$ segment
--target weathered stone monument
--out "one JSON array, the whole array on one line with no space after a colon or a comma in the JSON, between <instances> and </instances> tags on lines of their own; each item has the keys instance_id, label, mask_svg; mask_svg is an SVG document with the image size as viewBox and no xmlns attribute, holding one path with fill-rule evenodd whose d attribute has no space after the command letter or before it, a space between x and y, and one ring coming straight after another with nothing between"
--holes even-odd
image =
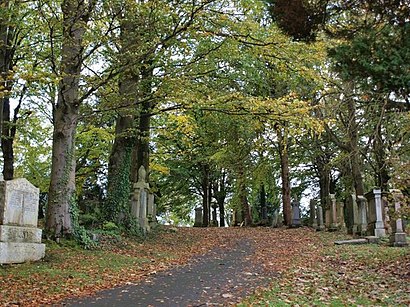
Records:
<instances>
[{"instance_id":1,"label":"weathered stone monument","mask_svg":"<svg viewBox=\"0 0 410 307\"><path fill-rule=\"evenodd\" d=\"M364 196L360 195L357 196L357 201L359 216L359 220L358 231L360 235L366 235L367 233L367 200Z\"/></svg>"},{"instance_id":2,"label":"weathered stone monument","mask_svg":"<svg viewBox=\"0 0 410 307\"><path fill-rule=\"evenodd\" d=\"M338 225L340 230L346 230L346 226L344 214L344 203L342 202L338 202L336 206L337 208L337 219Z\"/></svg>"},{"instance_id":3,"label":"weathered stone monument","mask_svg":"<svg viewBox=\"0 0 410 307\"><path fill-rule=\"evenodd\" d=\"M148 215L148 211L151 214L156 214L153 202L154 201L153 194L151 197L150 194L149 185L146 181L146 172L144 166L141 166L138 171L138 182L133 184L133 188L131 200L131 213L137 220L141 229L145 232L150 231L150 220ZM150 202L150 207L148 210L149 204ZM154 218L152 215L151 220Z\"/></svg>"},{"instance_id":4,"label":"weathered stone monument","mask_svg":"<svg viewBox=\"0 0 410 307\"><path fill-rule=\"evenodd\" d=\"M317 230L320 231L324 230L325 228L323 218L323 213L322 206L318 204L316 208L317 224Z\"/></svg>"},{"instance_id":5,"label":"weathered stone monument","mask_svg":"<svg viewBox=\"0 0 410 307\"><path fill-rule=\"evenodd\" d=\"M314 199L311 199L309 204L310 206L310 226L316 229L317 227L317 223L316 206L316 202L318 202Z\"/></svg>"},{"instance_id":6,"label":"weathered stone monument","mask_svg":"<svg viewBox=\"0 0 410 307\"><path fill-rule=\"evenodd\" d=\"M335 194L331 194L329 195L330 201L330 225L329 230L332 231L336 231L338 227L337 217L336 200Z\"/></svg>"},{"instance_id":7,"label":"weathered stone monument","mask_svg":"<svg viewBox=\"0 0 410 307\"><path fill-rule=\"evenodd\" d=\"M45 256L45 244L41 243L42 230L37 228L39 201L39 189L23 178L6 181L0 181L0 264L13 263L22 263L28 261L35 261L39 260Z\"/></svg>"},{"instance_id":8,"label":"weathered stone monument","mask_svg":"<svg viewBox=\"0 0 410 307\"><path fill-rule=\"evenodd\" d=\"M390 241L391 245L398 247L402 247L408 245L406 238L406 233L404 232L402 219L399 217L393 215L391 219L392 233L390 236ZM393 190L389 191L391 192L393 199L394 205L394 209L395 213L397 213L401 207L401 203L403 199L403 195L400 190Z\"/></svg>"},{"instance_id":9,"label":"weathered stone monument","mask_svg":"<svg viewBox=\"0 0 410 307\"><path fill-rule=\"evenodd\" d=\"M291 206L292 204L292 222L291 226L294 227L299 227L301 226L300 215L299 201L297 199L293 201L292 200Z\"/></svg>"},{"instance_id":10,"label":"weathered stone monument","mask_svg":"<svg viewBox=\"0 0 410 307\"><path fill-rule=\"evenodd\" d=\"M377 237L381 237L386 236L386 233L384 225L383 218L384 207L382 201L382 194L380 189L374 189L365 195L368 201L368 228L369 234Z\"/></svg>"},{"instance_id":11,"label":"weathered stone monument","mask_svg":"<svg viewBox=\"0 0 410 307\"><path fill-rule=\"evenodd\" d=\"M331 212L330 207L329 207L325 209L324 218L324 220L325 228L329 229L331 224Z\"/></svg>"},{"instance_id":12,"label":"weathered stone monument","mask_svg":"<svg viewBox=\"0 0 410 307\"><path fill-rule=\"evenodd\" d=\"M202 207L199 207L195 208L195 214L194 227L202 227L203 218L203 214Z\"/></svg>"},{"instance_id":13,"label":"weathered stone monument","mask_svg":"<svg viewBox=\"0 0 410 307\"><path fill-rule=\"evenodd\" d=\"M358 233L359 217L359 213L357 204L356 199L356 195L354 194L350 194L346 201L346 212L347 216L346 223L348 233L353 235Z\"/></svg>"}]
</instances>

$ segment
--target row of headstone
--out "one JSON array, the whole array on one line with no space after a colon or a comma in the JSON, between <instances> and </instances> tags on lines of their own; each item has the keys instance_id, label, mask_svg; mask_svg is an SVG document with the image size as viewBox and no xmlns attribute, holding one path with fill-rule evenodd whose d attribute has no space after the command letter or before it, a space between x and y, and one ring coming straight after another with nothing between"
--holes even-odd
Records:
<instances>
[{"instance_id":1,"label":"row of headstone","mask_svg":"<svg viewBox=\"0 0 410 307\"><path fill-rule=\"evenodd\" d=\"M45 244L41 244L42 230L37 227L39 203L39 189L23 178L12 180L0 180L0 264L21 263L28 261L35 261L39 260L45 256Z\"/></svg>"},{"instance_id":2,"label":"row of headstone","mask_svg":"<svg viewBox=\"0 0 410 307\"><path fill-rule=\"evenodd\" d=\"M340 230L345 230L350 234L364 236L368 235L378 237L376 238L384 237L390 234L390 240L392 245L397 246L402 246L407 245L406 239L406 235L403 228L403 221L399 218L390 218L388 213L387 198L382 196L382 191L378 189L374 189L364 196L357 196L353 194L346 199L346 204L338 203L334 194L330 195L329 207L325 212L325 222L323 222L323 210L318 200L310 200L310 226L318 230L328 229L329 231ZM390 192L394 201L394 210L399 211L403 196L399 190L391 190Z\"/></svg>"},{"instance_id":3,"label":"row of headstone","mask_svg":"<svg viewBox=\"0 0 410 307\"><path fill-rule=\"evenodd\" d=\"M144 233L148 232L153 225L157 223L156 216L156 206L154 200L154 194L150 190L149 183L146 182L146 172L144 166L141 166L138 171L138 181L133 184L133 188L131 198L131 215L135 217L141 229Z\"/></svg>"}]
</instances>

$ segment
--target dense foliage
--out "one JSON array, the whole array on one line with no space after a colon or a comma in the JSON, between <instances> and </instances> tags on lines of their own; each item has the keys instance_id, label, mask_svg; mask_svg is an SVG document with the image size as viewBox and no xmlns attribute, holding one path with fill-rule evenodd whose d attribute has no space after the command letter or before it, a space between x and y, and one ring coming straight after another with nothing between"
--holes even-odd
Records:
<instances>
[{"instance_id":1,"label":"dense foliage","mask_svg":"<svg viewBox=\"0 0 410 307\"><path fill-rule=\"evenodd\" d=\"M350 193L363 194L375 185L384 189L399 188L409 197L409 151L410 25L408 17L409 1L320 1L205 0L185 1L101 1L97 0L23 1L1 1L0 24L0 63L1 141L4 178L25 177L39 187L47 200L46 231L53 238L79 233L78 227L102 228L108 221L129 230L137 226L130 215L129 196L140 165L149 170L147 178L155 195L159 214L167 221L191 223L193 207L204 207L203 226L211 224L213 205L219 208L221 226L227 222L251 224L266 223L276 208L283 207L285 223L289 224L291 198L319 197L325 206L329 195L336 192L340 200ZM73 221L72 212L77 212L77 218Z\"/></svg>"}]
</instances>

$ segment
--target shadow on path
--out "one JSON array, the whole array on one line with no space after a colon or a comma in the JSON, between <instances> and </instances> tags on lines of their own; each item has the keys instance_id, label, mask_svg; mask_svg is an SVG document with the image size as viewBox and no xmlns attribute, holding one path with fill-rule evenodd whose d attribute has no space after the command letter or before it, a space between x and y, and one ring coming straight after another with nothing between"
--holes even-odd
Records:
<instances>
[{"instance_id":1,"label":"shadow on path","mask_svg":"<svg viewBox=\"0 0 410 307\"><path fill-rule=\"evenodd\" d=\"M236 303L244 297L253 293L257 287L269 285L271 278L276 277L271 273L264 272L252 260L253 248L250 242L243 239L231 246L215 249L205 254L192 259L189 264L171 269L151 276L139 283L102 291L91 297L71 299L62 303L67 306L223 306Z\"/></svg>"}]
</instances>

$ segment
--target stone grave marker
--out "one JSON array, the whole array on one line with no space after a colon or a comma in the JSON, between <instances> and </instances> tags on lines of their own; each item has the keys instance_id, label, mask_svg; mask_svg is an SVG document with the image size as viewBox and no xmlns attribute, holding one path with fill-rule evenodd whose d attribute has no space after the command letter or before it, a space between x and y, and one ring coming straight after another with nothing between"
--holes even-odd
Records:
<instances>
[{"instance_id":1,"label":"stone grave marker","mask_svg":"<svg viewBox=\"0 0 410 307\"><path fill-rule=\"evenodd\" d=\"M359 216L359 220L358 231L360 234L361 235L366 235L367 233L367 200L364 196L360 195L358 196L357 197L357 201Z\"/></svg>"},{"instance_id":2,"label":"stone grave marker","mask_svg":"<svg viewBox=\"0 0 410 307\"><path fill-rule=\"evenodd\" d=\"M354 235L358 233L359 217L359 213L357 204L356 199L356 195L354 194L350 194L352 195L349 195L346 201L346 216L347 214L346 224L348 233Z\"/></svg>"},{"instance_id":3,"label":"stone grave marker","mask_svg":"<svg viewBox=\"0 0 410 307\"><path fill-rule=\"evenodd\" d=\"M390 236L390 242L392 246L401 247L407 246L408 245L406 237L406 233L404 231L402 218L392 216L394 217L391 218L392 233ZM402 199L403 201L403 195L400 190L392 190L390 191L393 197L394 207L394 211L396 212L400 210Z\"/></svg>"},{"instance_id":4,"label":"stone grave marker","mask_svg":"<svg viewBox=\"0 0 410 307\"><path fill-rule=\"evenodd\" d=\"M299 227L301 226L300 215L299 201L297 200L295 200L291 202L292 208L292 227Z\"/></svg>"},{"instance_id":5,"label":"stone grave marker","mask_svg":"<svg viewBox=\"0 0 410 307\"><path fill-rule=\"evenodd\" d=\"M272 218L272 227L276 228L277 227L279 226L279 209L276 208L273 213Z\"/></svg>"},{"instance_id":6,"label":"stone grave marker","mask_svg":"<svg viewBox=\"0 0 410 307\"><path fill-rule=\"evenodd\" d=\"M131 213L137 220L141 229L145 232L149 231L150 229L148 214L148 210L149 196L150 193L149 188L149 184L145 181L146 175L145 167L141 165L138 171L138 182L133 184L133 188L131 200ZM154 208L150 208L150 211L153 212Z\"/></svg>"},{"instance_id":7,"label":"stone grave marker","mask_svg":"<svg viewBox=\"0 0 410 307\"><path fill-rule=\"evenodd\" d=\"M196 207L195 210L195 214L194 227L202 227L203 217L202 207Z\"/></svg>"},{"instance_id":8,"label":"stone grave marker","mask_svg":"<svg viewBox=\"0 0 410 307\"><path fill-rule=\"evenodd\" d=\"M330 231L334 231L337 230L338 226L337 218L336 199L335 194L331 194L329 195L330 199L330 225L329 229Z\"/></svg>"},{"instance_id":9,"label":"stone grave marker","mask_svg":"<svg viewBox=\"0 0 410 307\"><path fill-rule=\"evenodd\" d=\"M370 234L377 237L381 237L386 236L386 233L383 220L384 205L382 202L382 194L380 189L374 189L365 195L368 202L368 229Z\"/></svg>"},{"instance_id":10,"label":"stone grave marker","mask_svg":"<svg viewBox=\"0 0 410 307\"><path fill-rule=\"evenodd\" d=\"M310 206L310 226L314 228L317 228L317 224L316 207L316 202L318 202L314 199L311 199L309 204Z\"/></svg>"},{"instance_id":11,"label":"stone grave marker","mask_svg":"<svg viewBox=\"0 0 410 307\"><path fill-rule=\"evenodd\" d=\"M324 230L325 228L323 218L323 211L321 205L318 204L316 209L317 221L317 230L320 231Z\"/></svg>"},{"instance_id":12,"label":"stone grave marker","mask_svg":"<svg viewBox=\"0 0 410 307\"><path fill-rule=\"evenodd\" d=\"M346 230L346 226L344 214L344 203L342 202L338 202L336 206L337 208L337 217L338 225L340 229L345 231Z\"/></svg>"},{"instance_id":13,"label":"stone grave marker","mask_svg":"<svg viewBox=\"0 0 410 307\"><path fill-rule=\"evenodd\" d=\"M13 263L20 263L28 261L35 261L39 260L45 256L45 244L41 243L42 230L37 228L37 224L39 204L39 189L33 186L30 182L23 178L5 181L0 181L0 264Z\"/></svg>"}]
</instances>

